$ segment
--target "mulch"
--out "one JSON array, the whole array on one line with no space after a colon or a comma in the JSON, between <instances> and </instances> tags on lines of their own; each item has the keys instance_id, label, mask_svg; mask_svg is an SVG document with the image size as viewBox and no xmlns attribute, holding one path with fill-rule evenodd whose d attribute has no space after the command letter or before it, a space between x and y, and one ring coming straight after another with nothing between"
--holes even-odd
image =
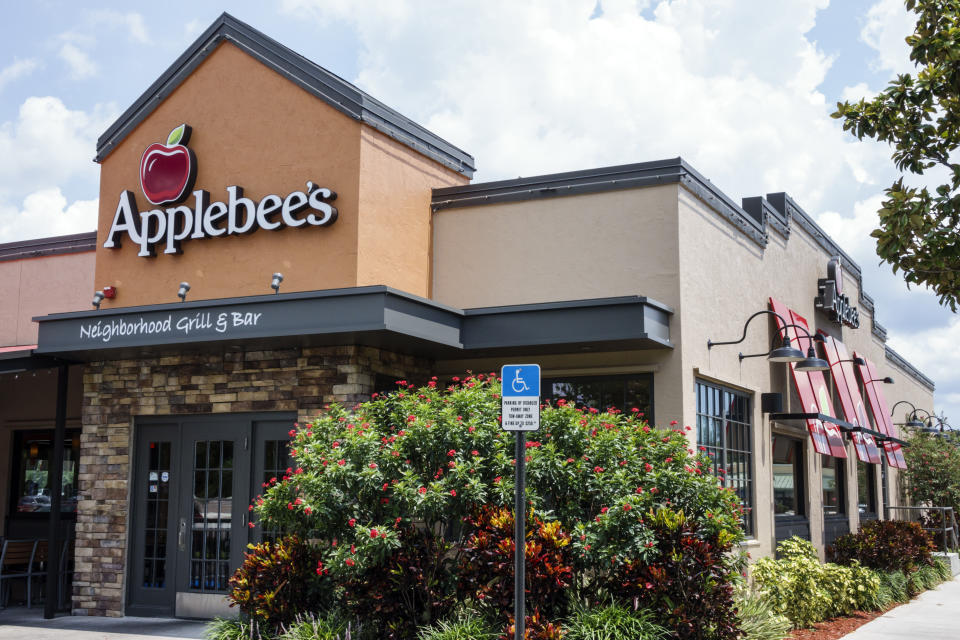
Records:
<instances>
[{"instance_id":1,"label":"mulch","mask_svg":"<svg viewBox=\"0 0 960 640\"><path fill-rule=\"evenodd\" d=\"M899 604L897 603L882 611L856 612L850 616L832 619L816 624L811 628L794 630L789 636L790 640L836 640L852 632L861 626L882 615Z\"/></svg>"}]
</instances>

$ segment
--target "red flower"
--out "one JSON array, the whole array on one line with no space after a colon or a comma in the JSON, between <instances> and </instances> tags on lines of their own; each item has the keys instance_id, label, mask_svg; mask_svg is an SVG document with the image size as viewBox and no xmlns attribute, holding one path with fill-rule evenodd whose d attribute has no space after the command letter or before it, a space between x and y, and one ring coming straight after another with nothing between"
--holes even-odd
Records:
<instances>
[{"instance_id":1,"label":"red flower","mask_svg":"<svg viewBox=\"0 0 960 640\"><path fill-rule=\"evenodd\" d=\"M299 497L295 499L294 503L295 505L299 505L303 503L303 500Z\"/></svg>"},{"instance_id":2,"label":"red flower","mask_svg":"<svg viewBox=\"0 0 960 640\"><path fill-rule=\"evenodd\" d=\"M478 454L480 453L476 450L474 450L470 453L474 456L480 455Z\"/></svg>"},{"instance_id":3,"label":"red flower","mask_svg":"<svg viewBox=\"0 0 960 640\"><path fill-rule=\"evenodd\" d=\"M457 490L454 489L450 490L450 494L452 497L456 497L457 495L456 491Z\"/></svg>"},{"instance_id":4,"label":"red flower","mask_svg":"<svg viewBox=\"0 0 960 640\"><path fill-rule=\"evenodd\" d=\"M334 441L331 446L334 448L334 449L339 447L340 445L341 444L337 441Z\"/></svg>"},{"instance_id":5,"label":"red flower","mask_svg":"<svg viewBox=\"0 0 960 640\"><path fill-rule=\"evenodd\" d=\"M354 564L355 564L353 560L349 558L348 558L345 560L345 564L348 566L354 566Z\"/></svg>"},{"instance_id":6,"label":"red flower","mask_svg":"<svg viewBox=\"0 0 960 640\"><path fill-rule=\"evenodd\" d=\"M600 511L602 513L600 514L604 514L607 513L608 509L608 507L602 507Z\"/></svg>"},{"instance_id":7,"label":"red flower","mask_svg":"<svg viewBox=\"0 0 960 640\"><path fill-rule=\"evenodd\" d=\"M651 471L653 467L652 466L650 463L645 463L644 467L647 472Z\"/></svg>"},{"instance_id":8,"label":"red flower","mask_svg":"<svg viewBox=\"0 0 960 640\"><path fill-rule=\"evenodd\" d=\"M348 524L350 527L354 527L356 523L356 521L353 517L348 520Z\"/></svg>"},{"instance_id":9,"label":"red flower","mask_svg":"<svg viewBox=\"0 0 960 640\"><path fill-rule=\"evenodd\" d=\"M378 533L376 529L371 529L370 532L370 537L372 538L376 538L378 537Z\"/></svg>"},{"instance_id":10,"label":"red flower","mask_svg":"<svg viewBox=\"0 0 960 640\"><path fill-rule=\"evenodd\" d=\"M666 463L669 463L673 461L673 458L671 457L667 457L665 460Z\"/></svg>"},{"instance_id":11,"label":"red flower","mask_svg":"<svg viewBox=\"0 0 960 640\"><path fill-rule=\"evenodd\" d=\"M248 527L252 529L253 527L254 529L255 525L253 522L249 522L248 525Z\"/></svg>"},{"instance_id":12,"label":"red flower","mask_svg":"<svg viewBox=\"0 0 960 640\"><path fill-rule=\"evenodd\" d=\"M623 510L626 511L630 511L632 507L631 506L630 504L624 504L623 506Z\"/></svg>"},{"instance_id":13,"label":"red flower","mask_svg":"<svg viewBox=\"0 0 960 640\"><path fill-rule=\"evenodd\" d=\"M295 429L291 429L288 433L288 435L292 438L296 436L296 431Z\"/></svg>"},{"instance_id":14,"label":"red flower","mask_svg":"<svg viewBox=\"0 0 960 640\"><path fill-rule=\"evenodd\" d=\"M453 457L456 455L456 451L453 449L452 449L447 452L448 457Z\"/></svg>"},{"instance_id":15,"label":"red flower","mask_svg":"<svg viewBox=\"0 0 960 640\"><path fill-rule=\"evenodd\" d=\"M372 462L367 466L371 469L375 469L377 468L377 464L373 462Z\"/></svg>"},{"instance_id":16,"label":"red flower","mask_svg":"<svg viewBox=\"0 0 960 640\"><path fill-rule=\"evenodd\" d=\"M604 468L600 466L595 466L593 469L594 472L599 474L600 472L601 474L604 470Z\"/></svg>"},{"instance_id":17,"label":"red flower","mask_svg":"<svg viewBox=\"0 0 960 640\"><path fill-rule=\"evenodd\" d=\"M500 483L502 479L502 477L500 476L498 476L494 478L494 483Z\"/></svg>"},{"instance_id":18,"label":"red flower","mask_svg":"<svg viewBox=\"0 0 960 640\"><path fill-rule=\"evenodd\" d=\"M303 469L299 467L295 470L295 474L298 475L303 473Z\"/></svg>"},{"instance_id":19,"label":"red flower","mask_svg":"<svg viewBox=\"0 0 960 640\"><path fill-rule=\"evenodd\" d=\"M312 514L312 510L311 507L308 506L304 508L304 510L305 514L310 515Z\"/></svg>"},{"instance_id":20,"label":"red flower","mask_svg":"<svg viewBox=\"0 0 960 640\"><path fill-rule=\"evenodd\" d=\"M344 466L345 464L345 460L343 459L341 459L337 461L338 466Z\"/></svg>"},{"instance_id":21,"label":"red flower","mask_svg":"<svg viewBox=\"0 0 960 640\"><path fill-rule=\"evenodd\" d=\"M426 487L421 486L418 490L418 493L422 495L426 493L427 490Z\"/></svg>"},{"instance_id":22,"label":"red flower","mask_svg":"<svg viewBox=\"0 0 960 640\"><path fill-rule=\"evenodd\" d=\"M292 510L294 509L294 505L293 504L288 502L287 508L289 509L287 510Z\"/></svg>"}]
</instances>

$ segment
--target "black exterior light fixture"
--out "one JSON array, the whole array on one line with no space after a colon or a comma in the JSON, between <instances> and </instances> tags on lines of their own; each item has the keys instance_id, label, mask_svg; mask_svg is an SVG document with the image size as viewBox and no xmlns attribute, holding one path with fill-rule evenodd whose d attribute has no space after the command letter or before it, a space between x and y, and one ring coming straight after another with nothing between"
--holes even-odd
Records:
<instances>
[{"instance_id":1,"label":"black exterior light fixture","mask_svg":"<svg viewBox=\"0 0 960 640\"><path fill-rule=\"evenodd\" d=\"M96 291L93 297L92 301L92 305L98 310L99 310L103 299L105 298L103 291Z\"/></svg>"},{"instance_id":2,"label":"black exterior light fixture","mask_svg":"<svg viewBox=\"0 0 960 640\"><path fill-rule=\"evenodd\" d=\"M924 411L929 417L929 412L922 409L917 409L911 402L904 400L900 400L894 404L891 410L891 417L893 417L897 407L901 404L905 404L911 407L912 410L908 417L907 423L895 423L899 426L904 426L916 429L924 429L926 425L918 419L916 415L918 411Z\"/></svg>"},{"instance_id":3,"label":"black exterior light fixture","mask_svg":"<svg viewBox=\"0 0 960 640\"><path fill-rule=\"evenodd\" d=\"M762 355L768 356L768 360L772 362L798 362L803 361L805 357L802 351L792 346L790 339L784 332L779 346L766 353L749 356L740 355L740 361L746 357L752 357ZM755 313L748 318L744 325L742 335L738 340L728 341L714 342L708 339L707 346L709 351L713 346L737 344L742 343L746 337L747 328L751 321L758 316L763 314L772 315L779 319L783 325L788 325L785 319L776 312L768 310L762 310Z\"/></svg>"},{"instance_id":4,"label":"black exterior light fixture","mask_svg":"<svg viewBox=\"0 0 960 640\"><path fill-rule=\"evenodd\" d=\"M181 282L178 289L177 294L181 301L181 302L185 302L185 300L187 293L191 288L189 282Z\"/></svg>"},{"instance_id":5,"label":"black exterior light fixture","mask_svg":"<svg viewBox=\"0 0 960 640\"><path fill-rule=\"evenodd\" d=\"M894 384L894 380L891 376L886 376L886 377L868 380L867 382L875 382L877 381L882 382L885 384Z\"/></svg>"},{"instance_id":6,"label":"black exterior light fixture","mask_svg":"<svg viewBox=\"0 0 960 640\"><path fill-rule=\"evenodd\" d=\"M272 276L270 287L274 290L276 294L279 294L280 283L283 281L283 274L279 272L275 272Z\"/></svg>"},{"instance_id":7,"label":"black exterior light fixture","mask_svg":"<svg viewBox=\"0 0 960 640\"><path fill-rule=\"evenodd\" d=\"M799 359L781 360L776 360L771 356L779 350L782 350L788 347L782 347L765 353L751 354L738 354L739 360L767 355L769 360L776 362L794 362L796 371L825 371L830 369L829 363L817 356L816 351L813 345L814 342L823 342L823 337L819 335L811 335L805 327L794 323L784 325L783 331L791 327L801 330L811 342L809 347L805 356ZM802 355L802 351L789 347L790 350Z\"/></svg>"}]
</instances>

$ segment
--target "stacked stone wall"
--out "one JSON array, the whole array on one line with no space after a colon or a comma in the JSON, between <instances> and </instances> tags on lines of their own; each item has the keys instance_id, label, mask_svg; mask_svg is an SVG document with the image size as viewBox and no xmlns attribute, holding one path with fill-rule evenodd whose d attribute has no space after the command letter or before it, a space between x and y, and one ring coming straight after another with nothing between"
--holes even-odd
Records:
<instances>
[{"instance_id":1,"label":"stacked stone wall","mask_svg":"<svg viewBox=\"0 0 960 640\"><path fill-rule=\"evenodd\" d=\"M80 496L76 526L76 548L72 611L76 615L122 616L124 611L129 509L128 491L134 423L137 416L204 414L275 411L296 412L302 422L316 414L330 402L351 403L366 400L373 391L377 374L415 380L427 378L430 362L361 345L252 351L230 350L219 353L176 354L148 358L92 362L84 369L81 449L78 475Z\"/></svg>"}]
</instances>

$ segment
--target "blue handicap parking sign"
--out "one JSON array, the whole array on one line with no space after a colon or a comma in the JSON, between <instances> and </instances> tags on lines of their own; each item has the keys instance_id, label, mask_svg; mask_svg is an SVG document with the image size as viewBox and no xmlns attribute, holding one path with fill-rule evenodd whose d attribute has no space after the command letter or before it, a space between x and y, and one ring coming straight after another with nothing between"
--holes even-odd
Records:
<instances>
[{"instance_id":1,"label":"blue handicap parking sign","mask_svg":"<svg viewBox=\"0 0 960 640\"><path fill-rule=\"evenodd\" d=\"M540 395L540 366L535 364L525 365L504 365L501 371L503 396L522 396L527 397Z\"/></svg>"}]
</instances>

